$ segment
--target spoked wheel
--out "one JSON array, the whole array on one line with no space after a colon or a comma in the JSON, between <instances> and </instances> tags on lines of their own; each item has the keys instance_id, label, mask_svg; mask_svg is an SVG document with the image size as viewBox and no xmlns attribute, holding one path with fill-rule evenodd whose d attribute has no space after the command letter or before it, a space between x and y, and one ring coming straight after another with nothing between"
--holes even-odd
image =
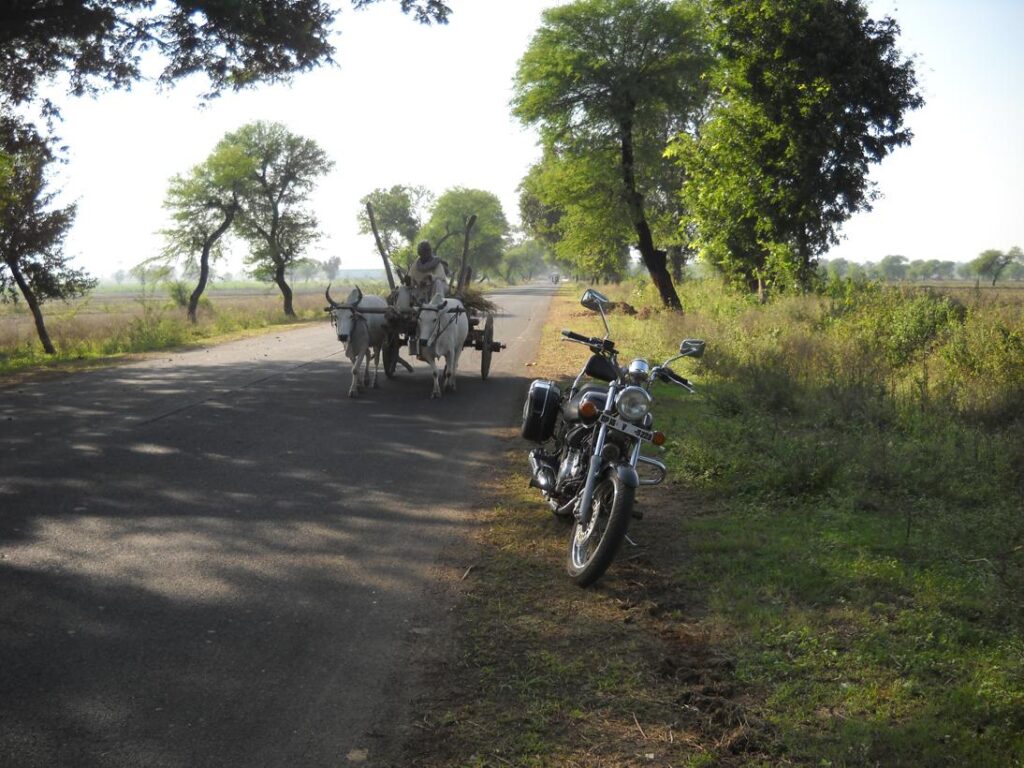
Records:
<instances>
[{"instance_id":1,"label":"spoked wheel","mask_svg":"<svg viewBox=\"0 0 1024 768\"><path fill-rule=\"evenodd\" d=\"M568 573L579 586L586 587L598 580L611 564L625 536L632 513L634 490L622 482L613 471L609 476L599 479L593 494L590 518L586 527L575 519L570 534L567 567Z\"/></svg>"},{"instance_id":2,"label":"spoked wheel","mask_svg":"<svg viewBox=\"0 0 1024 768\"><path fill-rule=\"evenodd\" d=\"M483 339L481 353L481 375L483 381L488 378L492 355L493 332L494 321L492 315L488 315L486 319L483 331Z\"/></svg>"},{"instance_id":3,"label":"spoked wheel","mask_svg":"<svg viewBox=\"0 0 1024 768\"><path fill-rule=\"evenodd\" d=\"M397 335L388 339L383 350L383 359L384 371L388 379L394 377L401 347L401 339Z\"/></svg>"}]
</instances>

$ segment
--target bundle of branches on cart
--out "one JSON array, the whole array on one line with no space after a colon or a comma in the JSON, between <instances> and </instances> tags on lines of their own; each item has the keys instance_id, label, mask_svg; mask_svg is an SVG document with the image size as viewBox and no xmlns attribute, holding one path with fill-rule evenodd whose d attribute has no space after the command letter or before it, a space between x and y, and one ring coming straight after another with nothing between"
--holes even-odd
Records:
<instances>
[{"instance_id":1,"label":"bundle of branches on cart","mask_svg":"<svg viewBox=\"0 0 1024 768\"><path fill-rule=\"evenodd\" d=\"M460 299L464 305L469 310L474 310L478 313L485 314L491 314L497 311L497 305L485 296L483 292L476 288L471 286L465 286L456 294L456 298Z\"/></svg>"}]
</instances>

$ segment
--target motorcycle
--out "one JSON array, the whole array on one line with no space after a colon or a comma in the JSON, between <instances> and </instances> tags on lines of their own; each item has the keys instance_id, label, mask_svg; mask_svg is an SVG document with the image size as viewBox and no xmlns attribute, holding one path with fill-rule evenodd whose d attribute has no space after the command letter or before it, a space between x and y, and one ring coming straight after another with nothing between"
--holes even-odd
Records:
<instances>
[{"instance_id":1,"label":"motorcycle","mask_svg":"<svg viewBox=\"0 0 1024 768\"><path fill-rule=\"evenodd\" d=\"M687 338L679 346L679 354L654 367L641 357L620 368L605 309L610 299L590 288L581 297L583 307L600 313L606 332L605 338L588 337L565 329L561 333L567 340L587 346L592 354L565 393L554 380L533 380L524 403L521 437L539 446L530 452L531 486L539 489L555 515L571 521L567 573L582 588L596 582L610 566L626 534L631 519L643 516L634 506L636 492L639 486L661 484L668 472L663 462L641 453L643 444L664 445L666 435L653 429L651 385L665 381L693 392L694 386L668 366L682 357L701 357L706 342ZM637 468L642 465L653 470L653 476L641 476ZM599 381L582 382L585 376Z\"/></svg>"}]
</instances>

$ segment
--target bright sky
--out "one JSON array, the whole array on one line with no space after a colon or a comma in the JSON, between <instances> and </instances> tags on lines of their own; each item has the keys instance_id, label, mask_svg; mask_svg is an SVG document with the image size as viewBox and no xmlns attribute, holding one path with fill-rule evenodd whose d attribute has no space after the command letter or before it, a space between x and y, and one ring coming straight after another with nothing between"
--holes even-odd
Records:
<instances>
[{"instance_id":1,"label":"bright sky","mask_svg":"<svg viewBox=\"0 0 1024 768\"><path fill-rule=\"evenodd\" d=\"M162 94L142 83L129 93L108 93L96 99L64 99L64 124L57 130L70 148L70 161L61 173L65 197L79 202L78 219L67 241L67 253L96 276L105 277L158 253L162 243L157 231L167 223L162 203L169 178L202 161L224 134L254 120L280 121L295 133L317 140L337 165L322 181L312 202L325 236L306 254L319 259L340 255L344 269L380 267L371 235L358 235L356 219L360 198L376 188L400 184L425 186L437 194L455 186L485 189L498 195L511 222L518 222L518 183L539 154L533 132L522 129L510 116L511 82L519 59L539 23L541 9L560 4L557 0L520 0L500 4L485 0L453 0L450 25L425 27L402 15L390 0L356 13L346 1L338 20L337 65L300 76L293 84L222 96L204 109L198 106L199 83L186 83ZM858 215L845 226L846 241L828 256L873 262L888 254L966 261L988 248L1024 247L1024 98L1018 77L1024 70L1024 49L1017 38L1024 27L1024 3L1020 0L872 0L873 15L893 14L903 27L902 50L917 55L919 76L928 104L910 118L917 138L871 172L884 196L870 213Z\"/></svg>"}]
</instances>

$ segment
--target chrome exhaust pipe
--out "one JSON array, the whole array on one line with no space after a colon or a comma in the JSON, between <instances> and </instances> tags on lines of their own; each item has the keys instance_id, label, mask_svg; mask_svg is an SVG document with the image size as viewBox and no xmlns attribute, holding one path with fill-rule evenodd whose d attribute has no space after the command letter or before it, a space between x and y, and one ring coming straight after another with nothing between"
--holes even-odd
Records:
<instances>
[{"instance_id":1,"label":"chrome exhaust pipe","mask_svg":"<svg viewBox=\"0 0 1024 768\"><path fill-rule=\"evenodd\" d=\"M530 487L535 487L545 492L550 492L555 488L556 468L545 458L540 457L537 450L529 452L529 460L532 476L530 483Z\"/></svg>"}]
</instances>

